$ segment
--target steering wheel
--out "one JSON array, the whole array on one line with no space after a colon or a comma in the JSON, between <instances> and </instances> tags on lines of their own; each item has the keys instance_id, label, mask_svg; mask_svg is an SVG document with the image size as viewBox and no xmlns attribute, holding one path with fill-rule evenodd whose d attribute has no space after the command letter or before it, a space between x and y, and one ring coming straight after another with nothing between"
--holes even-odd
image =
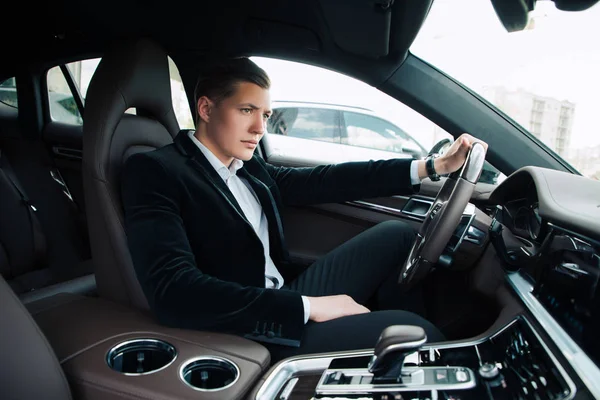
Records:
<instances>
[{"instance_id":1,"label":"steering wheel","mask_svg":"<svg viewBox=\"0 0 600 400\"><path fill-rule=\"evenodd\" d=\"M482 170L485 161L486 149L481 143L476 142L472 144L462 168L449 175L425 217L411 250L401 269L398 281L403 290L408 290L425 277L430 270L435 265L460 221L463 213L468 204Z\"/></svg>"}]
</instances>

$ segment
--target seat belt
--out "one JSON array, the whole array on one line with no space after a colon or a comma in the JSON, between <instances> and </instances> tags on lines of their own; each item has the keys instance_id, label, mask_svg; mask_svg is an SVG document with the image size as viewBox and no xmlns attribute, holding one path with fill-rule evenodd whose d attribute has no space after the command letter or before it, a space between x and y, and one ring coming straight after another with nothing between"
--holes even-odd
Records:
<instances>
[{"instance_id":1,"label":"seat belt","mask_svg":"<svg viewBox=\"0 0 600 400\"><path fill-rule=\"evenodd\" d=\"M30 200L11 167L6 157L2 157L2 152L0 148L0 167L8 178L18 193L21 198L21 202L26 206L30 223L32 234L34 253L34 259L39 262L45 256L46 248L44 237L39 221L35 213L37 210Z\"/></svg>"}]
</instances>

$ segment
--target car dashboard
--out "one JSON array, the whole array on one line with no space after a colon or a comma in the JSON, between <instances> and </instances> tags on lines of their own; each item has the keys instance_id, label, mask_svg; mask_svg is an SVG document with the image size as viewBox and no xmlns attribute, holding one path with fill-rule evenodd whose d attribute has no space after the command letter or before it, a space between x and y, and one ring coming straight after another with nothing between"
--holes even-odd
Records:
<instances>
[{"instance_id":1,"label":"car dashboard","mask_svg":"<svg viewBox=\"0 0 600 400\"><path fill-rule=\"evenodd\" d=\"M600 294L598 290L600 275L600 182L570 174L542 168L526 167L514 173L495 190L490 197L490 203L496 206L494 224L506 232L497 235L497 241L492 240L507 272L507 278L513 289L523 302L531 315L559 349L576 377L582 380L596 398L600 397L600 349L598 345L600 308Z\"/></svg>"},{"instance_id":2,"label":"car dashboard","mask_svg":"<svg viewBox=\"0 0 600 400\"><path fill-rule=\"evenodd\" d=\"M489 197L487 209L492 220L488 234L496 255L500 259L511 296L520 304L518 313L484 336L476 339L425 345L405 360L401 381L391 385L377 384L365 369L373 351L334 354L320 357L303 356L285 360L272 370L253 398L296 399L302 393L311 393L311 398L330 399L370 398L377 399L575 399L600 398L600 353L597 339L600 296L597 291L600 272L600 183L571 174L535 167L526 167L513 174L500 184Z\"/></svg>"}]
</instances>

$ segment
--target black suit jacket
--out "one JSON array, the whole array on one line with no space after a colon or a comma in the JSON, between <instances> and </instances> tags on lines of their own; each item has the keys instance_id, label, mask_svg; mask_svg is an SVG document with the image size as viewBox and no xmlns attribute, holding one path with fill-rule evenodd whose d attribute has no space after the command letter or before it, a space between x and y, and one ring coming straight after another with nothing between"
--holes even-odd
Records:
<instances>
[{"instance_id":1,"label":"black suit jacket","mask_svg":"<svg viewBox=\"0 0 600 400\"><path fill-rule=\"evenodd\" d=\"M265 289L265 260L262 244L228 187L184 130L177 135L174 143L153 151L133 155L126 161L122 176L122 195L128 243L136 273L151 308L161 323L182 328L220 331L241 335L255 340L293 346L299 346L304 326L303 306L300 294L287 290ZM246 178L257 195L268 220L271 257L284 277L288 261L279 209L282 205L305 205L411 193L413 188L410 182L410 160L397 159L384 161L354 162L308 168L288 168L272 166L255 155L237 172L240 177Z\"/></svg>"}]
</instances>

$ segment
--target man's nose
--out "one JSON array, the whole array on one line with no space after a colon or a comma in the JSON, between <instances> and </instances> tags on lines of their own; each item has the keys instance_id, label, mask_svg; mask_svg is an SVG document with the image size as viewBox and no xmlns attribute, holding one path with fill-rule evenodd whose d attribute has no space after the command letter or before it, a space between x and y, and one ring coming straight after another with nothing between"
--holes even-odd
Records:
<instances>
[{"instance_id":1,"label":"man's nose","mask_svg":"<svg viewBox=\"0 0 600 400\"><path fill-rule=\"evenodd\" d=\"M251 128L251 132L258 134L264 134L266 130L266 122L264 118L263 119L262 114L259 114L258 117L253 118L253 123Z\"/></svg>"}]
</instances>

